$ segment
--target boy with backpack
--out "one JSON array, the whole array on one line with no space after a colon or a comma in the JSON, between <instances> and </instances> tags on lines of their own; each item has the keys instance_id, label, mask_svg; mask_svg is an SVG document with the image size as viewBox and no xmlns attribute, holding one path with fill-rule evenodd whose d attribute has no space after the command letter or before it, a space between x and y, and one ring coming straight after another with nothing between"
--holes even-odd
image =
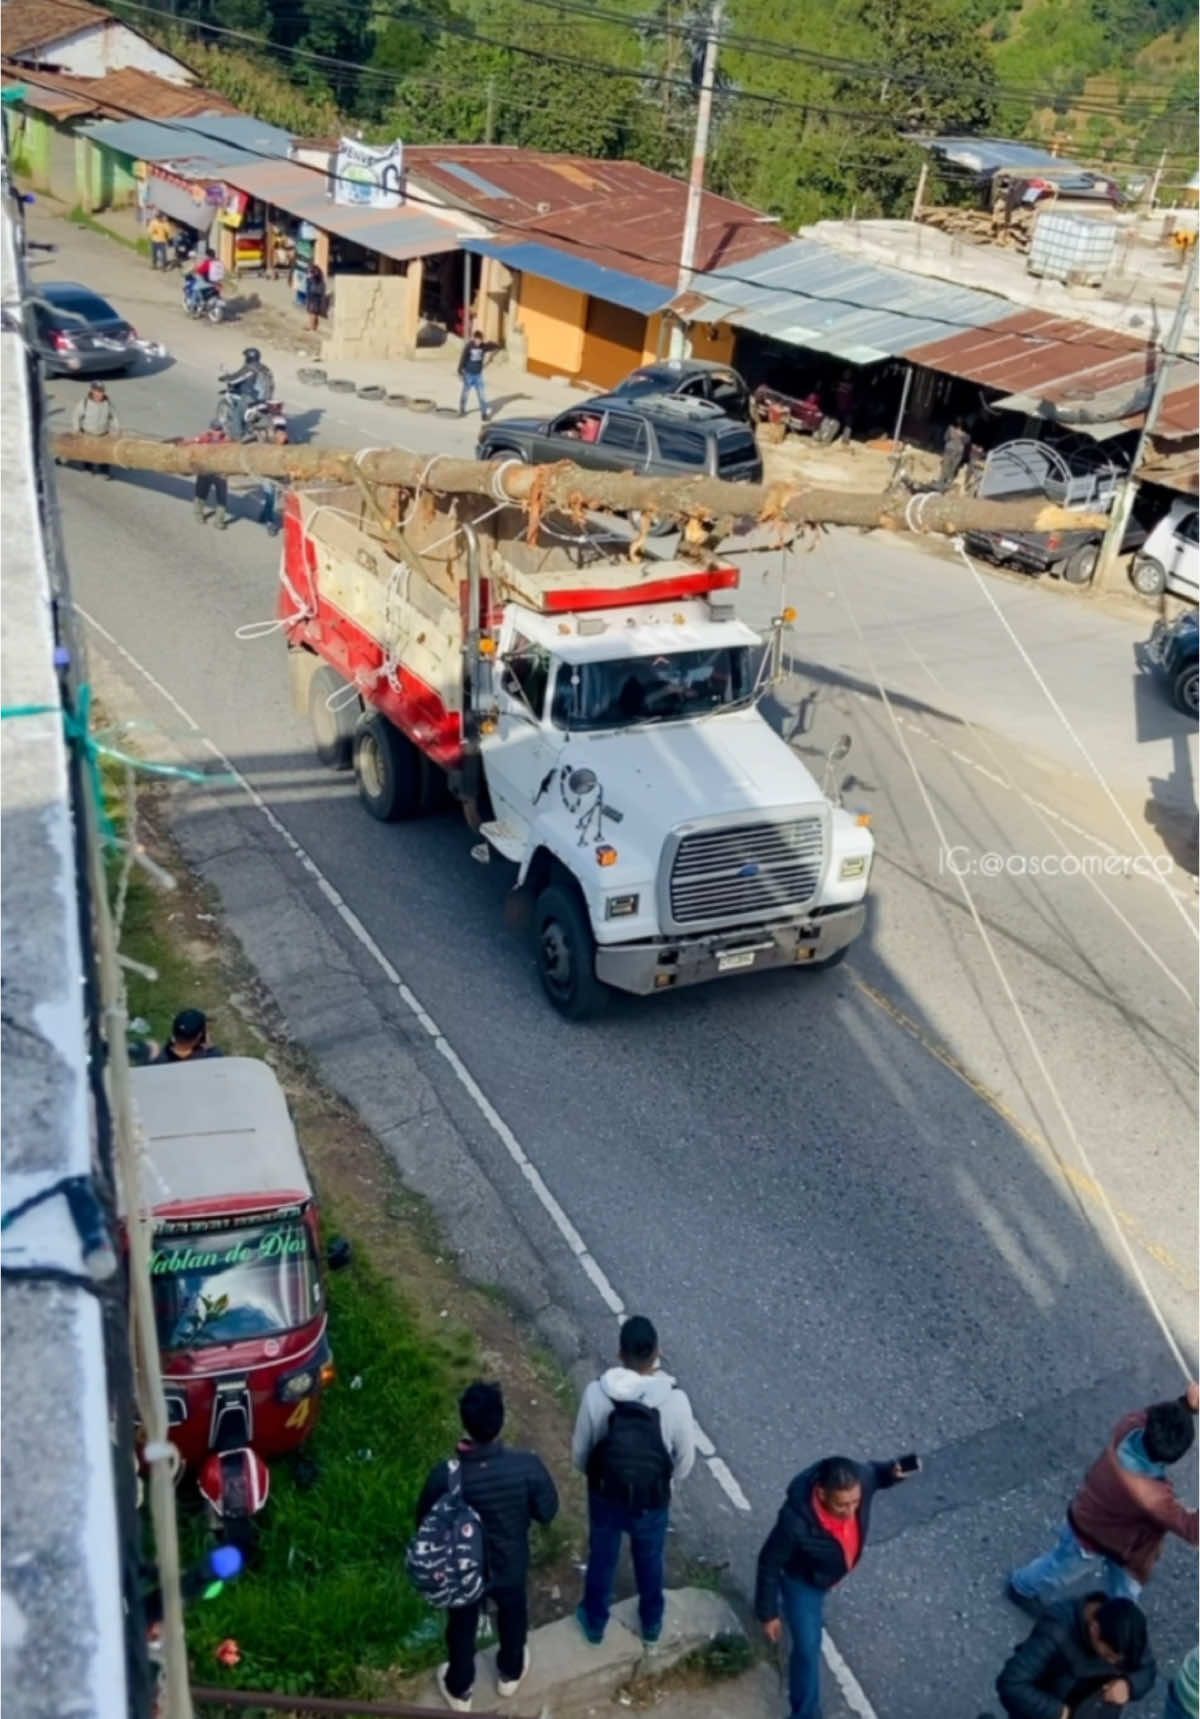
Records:
<instances>
[{"instance_id":1,"label":"boy with backpack","mask_svg":"<svg viewBox=\"0 0 1200 1719\"><path fill-rule=\"evenodd\" d=\"M558 1512L558 1496L552 1477L535 1453L508 1449L499 1441L505 1416L500 1386L476 1380L463 1393L459 1406L464 1435L453 1458L438 1464L430 1473L417 1508L418 1529L407 1556L408 1575L431 1606L447 1611L446 1636L448 1661L437 1670L437 1685L448 1709L471 1712L477 1627L484 1598L491 1597L498 1616L497 1688L501 1698L515 1695L529 1667L527 1597L530 1523L548 1524Z\"/></svg>"},{"instance_id":2,"label":"boy with backpack","mask_svg":"<svg viewBox=\"0 0 1200 1719\"><path fill-rule=\"evenodd\" d=\"M583 1599L575 1614L585 1637L593 1646L601 1643L608 1622L613 1585L623 1536L629 1535L638 1596L641 1639L650 1646L661 1637L664 1610L663 1567L672 1483L687 1478L696 1458L694 1424L688 1398L659 1367L658 1337L651 1320L639 1315L625 1320L619 1335L619 1363L587 1387L581 1404L573 1438L573 1462L588 1477L589 1551Z\"/></svg>"}]
</instances>

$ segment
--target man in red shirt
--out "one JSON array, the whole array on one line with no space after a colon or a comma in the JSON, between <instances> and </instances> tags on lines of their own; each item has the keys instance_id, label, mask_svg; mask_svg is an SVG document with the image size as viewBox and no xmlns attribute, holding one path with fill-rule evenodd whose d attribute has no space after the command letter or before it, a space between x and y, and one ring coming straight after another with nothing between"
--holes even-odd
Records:
<instances>
[{"instance_id":1,"label":"man in red shirt","mask_svg":"<svg viewBox=\"0 0 1200 1719\"><path fill-rule=\"evenodd\" d=\"M214 473L201 473L196 476L194 503L194 514L197 521L204 525L208 516L206 505L210 498L216 503L215 524L217 529L225 529L229 523L228 504L228 481L224 474ZM221 421L214 418L207 431L186 440L193 445L218 444L228 443L230 439Z\"/></svg>"},{"instance_id":2,"label":"man in red shirt","mask_svg":"<svg viewBox=\"0 0 1200 1719\"><path fill-rule=\"evenodd\" d=\"M755 1611L769 1642L779 1644L785 1616L791 1640L789 1668L790 1719L820 1719L820 1659L825 1595L858 1564L867 1538L873 1495L920 1471L919 1459L912 1455L887 1463L859 1463L845 1457L828 1457L794 1477L775 1525L762 1548L758 1560Z\"/></svg>"}]
</instances>

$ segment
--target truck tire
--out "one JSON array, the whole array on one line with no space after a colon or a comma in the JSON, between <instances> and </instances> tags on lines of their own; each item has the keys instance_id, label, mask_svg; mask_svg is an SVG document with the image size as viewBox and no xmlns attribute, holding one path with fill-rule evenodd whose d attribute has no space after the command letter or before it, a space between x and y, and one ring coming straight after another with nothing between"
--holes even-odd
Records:
<instances>
[{"instance_id":1,"label":"truck tire","mask_svg":"<svg viewBox=\"0 0 1200 1719\"><path fill-rule=\"evenodd\" d=\"M1061 572L1064 581L1075 584L1088 584L1094 575L1099 557L1100 547L1097 543L1081 545L1064 561Z\"/></svg>"},{"instance_id":2,"label":"truck tire","mask_svg":"<svg viewBox=\"0 0 1200 1719\"><path fill-rule=\"evenodd\" d=\"M1149 557L1140 557L1134 561L1131 576L1135 589L1145 597L1154 597L1162 594L1166 587L1166 572L1160 563Z\"/></svg>"},{"instance_id":3,"label":"truck tire","mask_svg":"<svg viewBox=\"0 0 1200 1719\"><path fill-rule=\"evenodd\" d=\"M360 707L357 701L351 701L334 709L329 709L328 700L348 684L328 664L322 664L313 674L310 682L308 708L315 749L320 762L333 770L349 769L352 759L355 732L359 719Z\"/></svg>"},{"instance_id":4,"label":"truck tire","mask_svg":"<svg viewBox=\"0 0 1200 1719\"><path fill-rule=\"evenodd\" d=\"M603 1009L608 999L607 989L594 975L595 941L582 903L574 888L553 882L537 898L534 913L534 929L539 975L548 1000L562 1017L576 1022L591 1018Z\"/></svg>"},{"instance_id":5,"label":"truck tire","mask_svg":"<svg viewBox=\"0 0 1200 1719\"><path fill-rule=\"evenodd\" d=\"M354 767L358 789L364 805L372 816L383 822L412 818L419 813L421 800L422 758L416 747L397 729L378 713L368 712L357 724L354 741Z\"/></svg>"}]
</instances>

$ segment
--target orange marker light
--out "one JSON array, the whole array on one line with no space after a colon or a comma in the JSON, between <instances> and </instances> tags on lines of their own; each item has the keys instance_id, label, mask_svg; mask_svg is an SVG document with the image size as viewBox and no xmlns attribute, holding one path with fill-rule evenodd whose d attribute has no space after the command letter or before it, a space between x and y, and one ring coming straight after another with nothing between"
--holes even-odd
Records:
<instances>
[{"instance_id":1,"label":"orange marker light","mask_svg":"<svg viewBox=\"0 0 1200 1719\"><path fill-rule=\"evenodd\" d=\"M608 844L598 844L595 850L596 863L603 867L608 867L616 864L619 857L618 850Z\"/></svg>"}]
</instances>

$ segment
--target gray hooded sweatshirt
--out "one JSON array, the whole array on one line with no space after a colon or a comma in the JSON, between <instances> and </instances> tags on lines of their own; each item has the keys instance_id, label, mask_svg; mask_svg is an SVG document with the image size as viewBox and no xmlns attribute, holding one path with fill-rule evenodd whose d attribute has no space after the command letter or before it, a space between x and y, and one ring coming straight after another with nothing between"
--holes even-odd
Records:
<instances>
[{"instance_id":1,"label":"gray hooded sweatshirt","mask_svg":"<svg viewBox=\"0 0 1200 1719\"><path fill-rule=\"evenodd\" d=\"M90 393L77 402L74 413L73 424L76 433L97 436L120 435L120 422L109 398L93 399Z\"/></svg>"},{"instance_id":2,"label":"gray hooded sweatshirt","mask_svg":"<svg viewBox=\"0 0 1200 1719\"><path fill-rule=\"evenodd\" d=\"M589 1384L582 1399L573 1436L572 1458L575 1468L585 1473L590 1452L606 1433L614 1401L634 1401L658 1410L662 1435L673 1464L673 1481L680 1482L688 1476L695 1461L695 1431L689 1400L670 1375L660 1370L650 1374L643 1374L619 1365L607 1370L600 1379Z\"/></svg>"}]
</instances>

